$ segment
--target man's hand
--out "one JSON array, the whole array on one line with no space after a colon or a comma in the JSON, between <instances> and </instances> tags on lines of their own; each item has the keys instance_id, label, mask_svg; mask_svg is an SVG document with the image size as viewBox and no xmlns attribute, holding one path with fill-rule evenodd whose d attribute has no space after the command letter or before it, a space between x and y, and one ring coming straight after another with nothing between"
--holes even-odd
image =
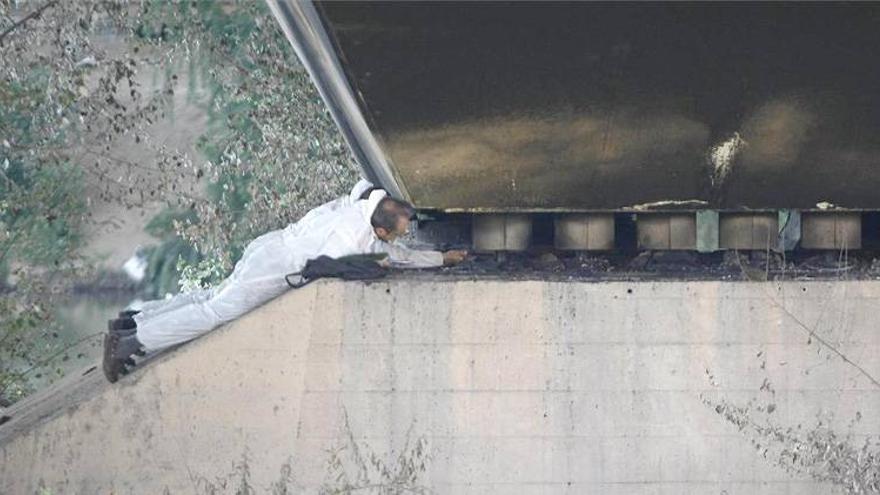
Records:
<instances>
[{"instance_id":1,"label":"man's hand","mask_svg":"<svg viewBox=\"0 0 880 495\"><path fill-rule=\"evenodd\" d=\"M443 253L443 261L444 265L449 266L458 264L465 260L468 254L466 250L451 250Z\"/></svg>"}]
</instances>

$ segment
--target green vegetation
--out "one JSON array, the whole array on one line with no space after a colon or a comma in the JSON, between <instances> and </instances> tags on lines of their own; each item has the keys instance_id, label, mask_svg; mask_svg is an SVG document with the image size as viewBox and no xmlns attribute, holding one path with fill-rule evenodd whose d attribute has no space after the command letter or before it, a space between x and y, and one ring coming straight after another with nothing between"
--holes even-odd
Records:
<instances>
[{"instance_id":1,"label":"green vegetation","mask_svg":"<svg viewBox=\"0 0 880 495\"><path fill-rule=\"evenodd\" d=\"M56 371L52 364L68 350L51 342L59 330L50 310L75 284L91 275L93 263L82 251L95 200L114 202L129 209L159 202L168 206L145 227L162 242L145 250L149 260L144 290L147 297L210 285L227 275L250 239L299 218L309 208L346 190L357 177L348 153L318 95L263 2L202 0L189 2L158 0L111 2L101 0L15 2L0 0L0 315L0 401L15 401L33 390L33 377ZM154 136L155 129L178 125L174 117L175 96L184 91L191 103L202 105L210 120L196 144L198 156L167 147ZM146 85L144 75L152 76L156 84ZM140 156L151 156L148 162L137 162Z\"/></svg>"}]
</instances>

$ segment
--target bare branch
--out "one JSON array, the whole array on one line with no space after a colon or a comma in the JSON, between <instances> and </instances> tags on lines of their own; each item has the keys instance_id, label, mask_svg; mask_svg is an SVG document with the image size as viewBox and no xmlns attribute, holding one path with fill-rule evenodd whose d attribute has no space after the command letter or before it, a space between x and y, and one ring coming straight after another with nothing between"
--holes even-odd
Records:
<instances>
[{"instance_id":1,"label":"bare branch","mask_svg":"<svg viewBox=\"0 0 880 495\"><path fill-rule=\"evenodd\" d=\"M3 46L3 40L10 34L19 27L24 25L28 21L39 17L44 11L58 3L58 0L52 0L36 10L27 15L2 32L0 35L0 46Z\"/></svg>"}]
</instances>

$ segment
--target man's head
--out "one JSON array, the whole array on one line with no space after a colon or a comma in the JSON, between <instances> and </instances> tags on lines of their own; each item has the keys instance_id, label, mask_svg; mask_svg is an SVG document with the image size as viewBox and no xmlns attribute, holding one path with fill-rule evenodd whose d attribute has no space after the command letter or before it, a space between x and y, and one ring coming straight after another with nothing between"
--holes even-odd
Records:
<instances>
[{"instance_id":1,"label":"man's head","mask_svg":"<svg viewBox=\"0 0 880 495\"><path fill-rule=\"evenodd\" d=\"M410 219L414 216L415 212L414 208L408 203L388 197L384 197L378 204L371 218L371 223L377 236L381 239L387 242L392 242L398 237L406 234L408 229Z\"/></svg>"}]
</instances>

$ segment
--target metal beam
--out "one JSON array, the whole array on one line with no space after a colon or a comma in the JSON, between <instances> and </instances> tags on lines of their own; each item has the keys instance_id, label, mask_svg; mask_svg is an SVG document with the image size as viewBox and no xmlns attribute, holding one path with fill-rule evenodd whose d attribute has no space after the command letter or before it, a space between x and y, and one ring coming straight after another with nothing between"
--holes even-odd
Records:
<instances>
[{"instance_id":1,"label":"metal beam","mask_svg":"<svg viewBox=\"0 0 880 495\"><path fill-rule=\"evenodd\" d=\"M707 253L719 250L719 212L715 210L698 210L696 213L696 248L698 252L703 252Z\"/></svg>"},{"instance_id":2,"label":"metal beam","mask_svg":"<svg viewBox=\"0 0 880 495\"><path fill-rule=\"evenodd\" d=\"M392 196L407 200L412 200L399 178L390 165L374 134L368 125L334 50L327 32L312 2L307 0L266 0L271 10L302 63L310 75L366 178L375 184L382 187Z\"/></svg>"},{"instance_id":3,"label":"metal beam","mask_svg":"<svg viewBox=\"0 0 880 495\"><path fill-rule=\"evenodd\" d=\"M778 215L779 243L777 250L781 252L794 250L797 246L801 239L801 211L792 209L779 210Z\"/></svg>"}]
</instances>

